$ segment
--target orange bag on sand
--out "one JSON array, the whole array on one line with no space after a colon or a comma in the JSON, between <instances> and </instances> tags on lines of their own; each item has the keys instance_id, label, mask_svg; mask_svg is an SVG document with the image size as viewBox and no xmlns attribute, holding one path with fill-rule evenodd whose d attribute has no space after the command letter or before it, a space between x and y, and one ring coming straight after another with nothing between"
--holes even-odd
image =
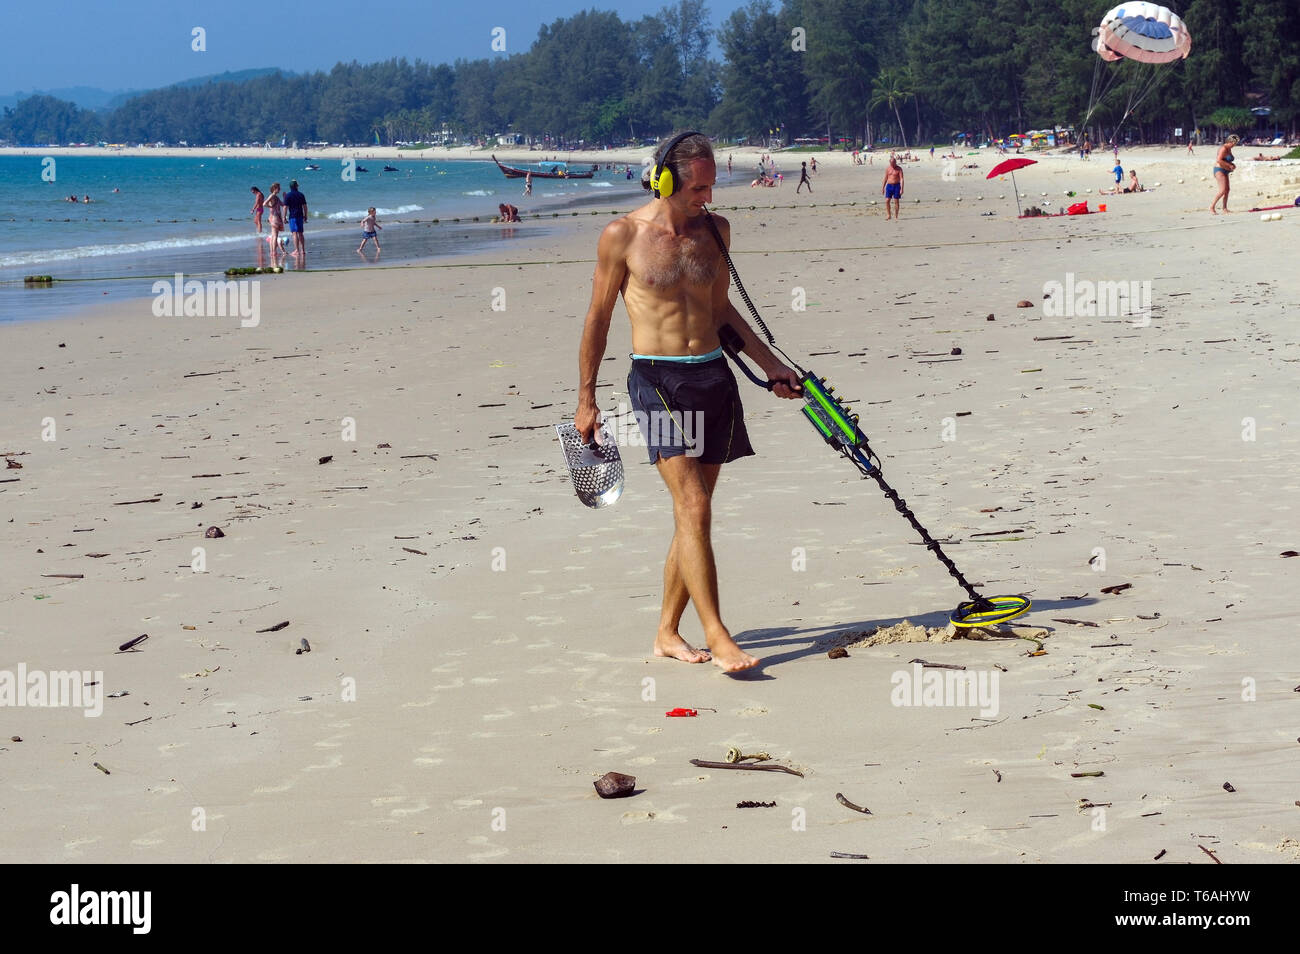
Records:
<instances>
[{"instance_id":1,"label":"orange bag on sand","mask_svg":"<svg viewBox=\"0 0 1300 954\"><path fill-rule=\"evenodd\" d=\"M1067 214L1070 215L1089 214L1086 200L1082 202L1076 203L1068 207Z\"/></svg>"}]
</instances>

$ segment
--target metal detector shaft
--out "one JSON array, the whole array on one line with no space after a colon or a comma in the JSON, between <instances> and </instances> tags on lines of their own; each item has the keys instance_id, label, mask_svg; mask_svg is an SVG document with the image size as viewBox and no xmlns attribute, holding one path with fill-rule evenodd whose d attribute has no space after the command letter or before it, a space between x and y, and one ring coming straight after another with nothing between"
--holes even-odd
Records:
<instances>
[{"instance_id":1,"label":"metal detector shaft","mask_svg":"<svg viewBox=\"0 0 1300 954\"><path fill-rule=\"evenodd\" d=\"M886 496L920 536L927 549L931 551L969 596L976 610L992 609L992 605L977 592L916 517L904 500L883 478L878 459L870 447L867 437L857 425L858 419L839 398L834 396L834 390L812 372L805 372L801 380L804 399L803 413L826 442L854 464L863 476L874 479ZM738 354L744 344L732 327L723 325L719 335L724 350L751 381L770 390L773 382L765 382L752 372Z\"/></svg>"}]
</instances>

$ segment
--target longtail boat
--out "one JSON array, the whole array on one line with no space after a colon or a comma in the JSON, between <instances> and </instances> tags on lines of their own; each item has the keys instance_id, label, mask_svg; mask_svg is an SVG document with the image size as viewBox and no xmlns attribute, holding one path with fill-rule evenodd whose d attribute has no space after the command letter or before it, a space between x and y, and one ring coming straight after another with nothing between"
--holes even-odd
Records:
<instances>
[{"instance_id":1,"label":"longtail boat","mask_svg":"<svg viewBox=\"0 0 1300 954\"><path fill-rule=\"evenodd\" d=\"M595 171L575 172L568 171L566 162L544 162L538 164L550 168L539 170L522 169L502 164L493 154L492 159L508 179L523 178L530 174L535 178L550 179L592 179Z\"/></svg>"}]
</instances>

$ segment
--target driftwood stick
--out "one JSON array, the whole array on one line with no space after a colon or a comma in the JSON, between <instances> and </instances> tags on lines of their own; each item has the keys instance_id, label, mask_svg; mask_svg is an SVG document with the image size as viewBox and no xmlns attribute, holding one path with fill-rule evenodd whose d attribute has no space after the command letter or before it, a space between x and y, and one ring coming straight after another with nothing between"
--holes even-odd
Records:
<instances>
[{"instance_id":1,"label":"driftwood stick","mask_svg":"<svg viewBox=\"0 0 1300 954\"><path fill-rule=\"evenodd\" d=\"M691 759L690 763L698 767L759 771L771 771L782 772L800 777L804 777L802 772L779 765L717 762L697 759Z\"/></svg>"},{"instance_id":2,"label":"driftwood stick","mask_svg":"<svg viewBox=\"0 0 1300 954\"><path fill-rule=\"evenodd\" d=\"M849 809L867 815L873 814L869 809L857 805L850 801L841 793L836 793L836 799L840 804Z\"/></svg>"}]
</instances>

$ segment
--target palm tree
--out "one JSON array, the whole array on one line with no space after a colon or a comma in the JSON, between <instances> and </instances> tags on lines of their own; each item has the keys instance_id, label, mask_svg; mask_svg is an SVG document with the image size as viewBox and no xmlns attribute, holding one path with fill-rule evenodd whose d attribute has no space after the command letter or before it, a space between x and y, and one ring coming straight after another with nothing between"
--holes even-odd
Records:
<instances>
[{"instance_id":1,"label":"palm tree","mask_svg":"<svg viewBox=\"0 0 1300 954\"><path fill-rule=\"evenodd\" d=\"M885 105L893 112L897 121L903 147L907 148L906 135L899 113L898 106L914 96L903 76L894 68L886 68L881 70L873 84L872 96L869 102L869 110Z\"/></svg>"}]
</instances>

